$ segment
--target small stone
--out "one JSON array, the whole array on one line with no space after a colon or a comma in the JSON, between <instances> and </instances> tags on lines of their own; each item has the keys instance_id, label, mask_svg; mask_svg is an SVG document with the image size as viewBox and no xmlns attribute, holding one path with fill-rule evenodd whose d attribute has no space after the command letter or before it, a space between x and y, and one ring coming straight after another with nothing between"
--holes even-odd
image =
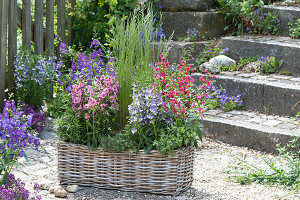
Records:
<instances>
[{"instance_id":1,"label":"small stone","mask_svg":"<svg viewBox=\"0 0 300 200\"><path fill-rule=\"evenodd\" d=\"M40 185L40 189L43 190L49 190L50 186L50 184L48 183L41 183Z\"/></svg>"},{"instance_id":2,"label":"small stone","mask_svg":"<svg viewBox=\"0 0 300 200\"><path fill-rule=\"evenodd\" d=\"M77 185L71 185L67 186L66 190L71 193L75 193L79 190L79 186Z\"/></svg>"},{"instance_id":3,"label":"small stone","mask_svg":"<svg viewBox=\"0 0 300 200\"><path fill-rule=\"evenodd\" d=\"M200 71L204 73L208 71L209 72L214 73L212 74L216 74L220 73L220 66L217 66L216 64L216 66L212 63L208 62L204 62L206 63L201 64L199 68Z\"/></svg>"},{"instance_id":4,"label":"small stone","mask_svg":"<svg viewBox=\"0 0 300 200\"><path fill-rule=\"evenodd\" d=\"M229 67L236 64L236 61L227 56L223 55L218 55L220 56L217 56L209 60L209 62L220 67L221 66Z\"/></svg>"},{"instance_id":5,"label":"small stone","mask_svg":"<svg viewBox=\"0 0 300 200\"><path fill-rule=\"evenodd\" d=\"M56 188L54 191L55 198L56 197L65 198L67 196L67 192L63 189L62 188L60 189L61 188Z\"/></svg>"},{"instance_id":6,"label":"small stone","mask_svg":"<svg viewBox=\"0 0 300 200\"><path fill-rule=\"evenodd\" d=\"M59 189L64 189L60 186L51 186L49 189L50 194L51 193L54 193L54 190Z\"/></svg>"}]
</instances>

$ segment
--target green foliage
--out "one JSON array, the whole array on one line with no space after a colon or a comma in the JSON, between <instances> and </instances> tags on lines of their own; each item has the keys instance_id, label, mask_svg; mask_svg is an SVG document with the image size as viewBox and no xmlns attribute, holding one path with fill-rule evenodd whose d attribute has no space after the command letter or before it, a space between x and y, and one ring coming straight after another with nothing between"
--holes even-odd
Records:
<instances>
[{"instance_id":1,"label":"green foliage","mask_svg":"<svg viewBox=\"0 0 300 200\"><path fill-rule=\"evenodd\" d=\"M295 24L294 24L290 22L289 23L289 33L291 38L296 38L294 39L299 38L300 38L300 19L298 19L296 23L295 21Z\"/></svg>"},{"instance_id":2,"label":"green foliage","mask_svg":"<svg viewBox=\"0 0 300 200\"><path fill-rule=\"evenodd\" d=\"M69 101L70 101L69 94L67 91L63 90L62 89L60 86L56 85L54 87L54 97L49 103L47 107L47 111L50 116L56 118L62 116L68 107Z\"/></svg>"},{"instance_id":3,"label":"green foliage","mask_svg":"<svg viewBox=\"0 0 300 200\"><path fill-rule=\"evenodd\" d=\"M128 112L128 106L131 102L132 85L136 84L141 87L153 84L153 69L152 64L156 59L152 57L154 50L154 45L151 44L151 38L154 26L153 20L154 16L151 7L139 11L135 11L127 21L120 19L116 21L116 25L112 27L112 37L110 42L113 50L113 55L116 61L117 75L120 87L119 92L120 105L119 118L121 127L124 127L127 122ZM159 52L162 51L162 39L159 46Z\"/></svg>"},{"instance_id":4,"label":"green foliage","mask_svg":"<svg viewBox=\"0 0 300 200\"><path fill-rule=\"evenodd\" d=\"M75 33L73 42L77 47L81 46L85 49L90 46L90 42L94 38L100 38L100 42L104 44L104 43L108 42L108 35L110 34L110 30L115 21L119 19L126 19L130 14L137 6L137 0L81 0L77 0L75 9L73 13L71 13L74 17L73 25L72 27Z\"/></svg>"},{"instance_id":5,"label":"green foliage","mask_svg":"<svg viewBox=\"0 0 300 200\"><path fill-rule=\"evenodd\" d=\"M81 120L75 116L73 111L71 109L67 109L62 116L58 117L56 121L57 127L57 133L60 140L76 144L80 144L87 145L87 135L85 132L85 128L83 123L81 122L84 120Z\"/></svg>"},{"instance_id":6,"label":"green foliage","mask_svg":"<svg viewBox=\"0 0 300 200\"><path fill-rule=\"evenodd\" d=\"M267 34L278 35L280 34L279 30L280 22L276 16L270 13L263 13L263 7L264 3L260 0L250 0L246 1L242 0L218 0L219 5L218 12L224 14L226 20L230 21L230 24L225 27L225 31L226 30L234 35L240 35L246 32L253 34L262 34L266 35Z\"/></svg>"},{"instance_id":7,"label":"green foliage","mask_svg":"<svg viewBox=\"0 0 300 200\"><path fill-rule=\"evenodd\" d=\"M281 70L280 73L282 75L291 76L293 74L289 71L285 70Z\"/></svg>"},{"instance_id":8,"label":"green foliage","mask_svg":"<svg viewBox=\"0 0 300 200\"><path fill-rule=\"evenodd\" d=\"M155 140L153 144L158 151L163 155L167 153L169 154L169 157L171 157L175 149L182 149L183 147L193 143L196 139L197 135L193 127L189 126L178 126L174 125L176 126L171 126L166 128L164 131L160 132L160 136L159 139Z\"/></svg>"},{"instance_id":9,"label":"green foliage","mask_svg":"<svg viewBox=\"0 0 300 200\"><path fill-rule=\"evenodd\" d=\"M261 66L260 71L262 73L270 74L268 73L275 73L279 71L283 63L283 60L277 61L275 57L268 57L267 56L266 61L261 62Z\"/></svg>"},{"instance_id":10,"label":"green foliage","mask_svg":"<svg viewBox=\"0 0 300 200\"><path fill-rule=\"evenodd\" d=\"M259 57L250 57L243 59L244 58L240 58L240 59L237 63L237 64L229 66L230 67L222 66L221 65L221 70L224 71L239 71L241 70L248 64L259 60Z\"/></svg>"},{"instance_id":11,"label":"green foliage","mask_svg":"<svg viewBox=\"0 0 300 200\"><path fill-rule=\"evenodd\" d=\"M263 184L278 185L282 185L287 187L291 189L300 190L300 152L295 150L299 147L299 137L295 137L290 143L283 147L279 144L277 144L277 149L280 155L276 158L269 158L266 156L261 156L266 166L266 170L249 164L242 160L242 161L237 168L244 175L235 177L233 178L238 181L242 184L247 184L253 182Z\"/></svg>"},{"instance_id":12,"label":"green foliage","mask_svg":"<svg viewBox=\"0 0 300 200\"><path fill-rule=\"evenodd\" d=\"M136 149L138 145L136 141L132 136L132 134L129 134L123 133L121 134L117 134L112 136L108 135L103 136L99 141L99 146L105 151L123 152L128 150L131 152Z\"/></svg>"},{"instance_id":13,"label":"green foliage","mask_svg":"<svg viewBox=\"0 0 300 200\"><path fill-rule=\"evenodd\" d=\"M210 59L219 55L227 54L225 53L229 50L227 49L223 49L221 43L215 39L214 39L208 44L206 44L204 49L198 56L197 55L196 62L199 66L204 63L209 61Z\"/></svg>"}]
</instances>

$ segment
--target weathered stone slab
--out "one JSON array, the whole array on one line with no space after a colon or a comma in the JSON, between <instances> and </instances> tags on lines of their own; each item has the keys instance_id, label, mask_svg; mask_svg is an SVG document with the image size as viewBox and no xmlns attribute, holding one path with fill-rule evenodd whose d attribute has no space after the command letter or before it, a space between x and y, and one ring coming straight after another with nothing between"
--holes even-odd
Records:
<instances>
[{"instance_id":1,"label":"weathered stone slab","mask_svg":"<svg viewBox=\"0 0 300 200\"><path fill-rule=\"evenodd\" d=\"M266 12L270 12L275 15L277 15L280 21L280 28L283 35L288 36L289 34L289 27L288 23L291 22L295 23L297 19L300 19L300 7L286 6L281 6L267 5L264 7L264 11Z\"/></svg>"},{"instance_id":2,"label":"weathered stone slab","mask_svg":"<svg viewBox=\"0 0 300 200\"><path fill-rule=\"evenodd\" d=\"M173 39L177 41L179 37L187 37L187 30L195 28L199 31L199 34L207 38L220 37L224 32L224 28L226 25L221 14L219 14L214 11L209 11L207 12L163 12L162 23L163 21L163 28L167 36L170 36L174 31Z\"/></svg>"},{"instance_id":3,"label":"weathered stone slab","mask_svg":"<svg viewBox=\"0 0 300 200\"><path fill-rule=\"evenodd\" d=\"M216 4L217 6L216 0L160 0L155 4L158 6L162 8L162 10L167 11L207 11L207 10L212 8L216 8Z\"/></svg>"},{"instance_id":4,"label":"weathered stone slab","mask_svg":"<svg viewBox=\"0 0 300 200\"><path fill-rule=\"evenodd\" d=\"M191 48L193 49L192 56L193 57L196 59L197 56L205 49L205 45L209 43L210 42L205 41L197 42L195 44L192 42L179 42L175 41L170 44L170 46L171 46L168 57L169 62L174 63L180 63L181 59L184 54L184 49L187 51L191 49Z\"/></svg>"},{"instance_id":5,"label":"weathered stone slab","mask_svg":"<svg viewBox=\"0 0 300 200\"><path fill-rule=\"evenodd\" d=\"M296 112L300 112L300 106L297 106L293 111L292 108L300 99L300 83L291 81L290 84L280 80L270 81L267 78L260 80L252 78L246 78L234 76L216 75L215 81L214 85L219 88L223 88L227 90L230 95L235 96L238 94L242 94L243 99L246 110L252 110L261 111L270 114L286 115L295 116ZM203 75L195 73L193 76L196 85L199 84L199 77Z\"/></svg>"},{"instance_id":6,"label":"weathered stone slab","mask_svg":"<svg viewBox=\"0 0 300 200\"><path fill-rule=\"evenodd\" d=\"M224 37L222 40L223 48L230 48L228 53L230 57L237 60L241 58L244 58L256 56L275 56L279 60L283 60L284 62L282 66L281 70L285 70L291 72L293 75L300 76L300 64L299 60L300 50L300 39L292 39L288 37L263 36L262 36L244 36L240 37Z\"/></svg>"},{"instance_id":7,"label":"weathered stone slab","mask_svg":"<svg viewBox=\"0 0 300 200\"><path fill-rule=\"evenodd\" d=\"M242 120L244 115L236 116L233 120L229 117L225 118L217 116L213 116L207 115L207 117L200 121L203 125L203 130L205 134L213 135L215 139L216 139L229 144L239 146L244 146L253 149L264 151L270 153L276 153L276 143L273 139L278 139L278 142L284 145L291 141L295 135L299 135L299 130L284 129L276 127L264 126L263 124L259 124L248 122ZM300 149L300 145L298 148L292 150L299 151ZM255 114L253 112L253 117ZM255 118L259 118L259 116ZM297 142L300 143L300 141Z\"/></svg>"}]
</instances>

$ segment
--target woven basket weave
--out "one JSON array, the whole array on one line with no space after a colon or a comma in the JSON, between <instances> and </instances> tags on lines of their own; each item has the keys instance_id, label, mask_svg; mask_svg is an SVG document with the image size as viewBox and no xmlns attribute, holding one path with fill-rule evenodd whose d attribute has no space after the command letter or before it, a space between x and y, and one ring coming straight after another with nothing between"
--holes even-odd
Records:
<instances>
[{"instance_id":1,"label":"woven basket weave","mask_svg":"<svg viewBox=\"0 0 300 200\"><path fill-rule=\"evenodd\" d=\"M184 148L183 152L176 150L171 158L167 156L162 156L158 151L152 151L146 155L142 149L138 154L126 152L119 153L111 152L105 152L100 149L89 151L86 146L64 143L58 144L58 171L61 184L76 184L84 186L89 186L106 189L115 189L124 191L147 192L157 194L176 195L190 187L192 183L193 179L194 148L191 146Z\"/></svg>"}]
</instances>

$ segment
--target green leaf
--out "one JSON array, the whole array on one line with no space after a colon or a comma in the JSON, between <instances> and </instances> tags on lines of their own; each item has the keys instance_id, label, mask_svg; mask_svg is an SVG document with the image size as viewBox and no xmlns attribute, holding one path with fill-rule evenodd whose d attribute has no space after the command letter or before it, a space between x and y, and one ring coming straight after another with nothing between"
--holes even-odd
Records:
<instances>
[{"instance_id":1,"label":"green leaf","mask_svg":"<svg viewBox=\"0 0 300 200\"><path fill-rule=\"evenodd\" d=\"M27 163L28 161L29 163L29 160L27 154L26 155L25 150L23 154L23 155Z\"/></svg>"},{"instance_id":2,"label":"green leaf","mask_svg":"<svg viewBox=\"0 0 300 200\"><path fill-rule=\"evenodd\" d=\"M196 132L200 140L201 142L202 140L202 138L203 136L201 132L201 130L197 125L196 130Z\"/></svg>"}]
</instances>

